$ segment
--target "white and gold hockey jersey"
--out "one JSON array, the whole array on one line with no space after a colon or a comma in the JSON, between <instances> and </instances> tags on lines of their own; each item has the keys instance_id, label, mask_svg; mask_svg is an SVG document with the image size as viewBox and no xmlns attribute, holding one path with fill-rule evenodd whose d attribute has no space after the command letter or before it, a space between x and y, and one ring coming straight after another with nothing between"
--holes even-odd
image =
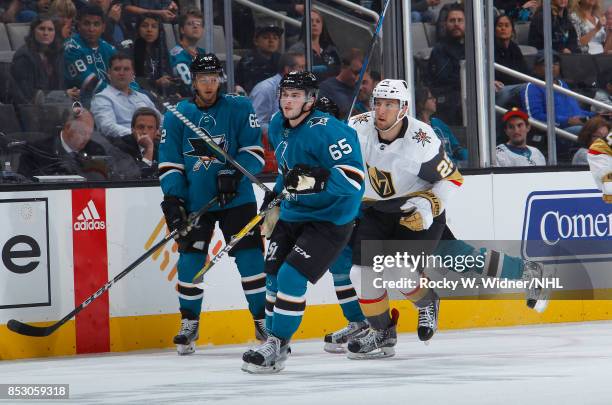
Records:
<instances>
[{"instance_id":1,"label":"white and gold hockey jersey","mask_svg":"<svg viewBox=\"0 0 612 405\"><path fill-rule=\"evenodd\" d=\"M612 134L609 134L606 138L597 140L591 144L588 153L588 161L591 172L598 188L602 191L604 200L608 203L612 203Z\"/></svg>"},{"instance_id":2,"label":"white and gold hockey jersey","mask_svg":"<svg viewBox=\"0 0 612 405\"><path fill-rule=\"evenodd\" d=\"M431 201L433 217L443 212L451 196L463 183L463 178L455 166L446 154L443 144L429 125L409 116L405 117L402 122L402 131L396 139L389 143L379 137L378 132L374 125L374 112L369 112L352 117L348 124L357 131L367 176L364 203L374 203L382 211L397 212L402 203L413 197L421 197Z\"/></svg>"}]
</instances>

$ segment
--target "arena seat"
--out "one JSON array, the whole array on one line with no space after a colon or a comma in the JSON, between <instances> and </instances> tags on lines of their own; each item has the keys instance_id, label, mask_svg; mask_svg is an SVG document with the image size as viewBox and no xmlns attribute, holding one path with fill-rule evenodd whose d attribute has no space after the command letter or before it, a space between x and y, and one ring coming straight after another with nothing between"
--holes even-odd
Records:
<instances>
[{"instance_id":1,"label":"arena seat","mask_svg":"<svg viewBox=\"0 0 612 405\"><path fill-rule=\"evenodd\" d=\"M25 44L25 39L29 32L29 23L10 23L6 25L7 32L11 44L11 48L15 51Z\"/></svg>"}]
</instances>

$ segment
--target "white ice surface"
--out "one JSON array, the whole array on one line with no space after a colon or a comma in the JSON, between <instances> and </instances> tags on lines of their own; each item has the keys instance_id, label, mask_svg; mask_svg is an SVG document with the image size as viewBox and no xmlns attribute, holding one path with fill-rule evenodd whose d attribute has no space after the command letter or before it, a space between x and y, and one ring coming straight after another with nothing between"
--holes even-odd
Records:
<instances>
[{"instance_id":1,"label":"white ice surface","mask_svg":"<svg viewBox=\"0 0 612 405\"><path fill-rule=\"evenodd\" d=\"M419 342L414 334L401 334L394 359L357 361L325 353L319 340L301 341L292 344L293 354L289 359L283 372L273 375L250 375L239 370L245 346L201 347L193 356L179 357L172 350L0 362L0 383L70 383L70 403L87 404L254 404L410 404L493 404L497 405L508 404L612 404L612 322L598 322L439 332L428 347Z\"/></svg>"}]
</instances>

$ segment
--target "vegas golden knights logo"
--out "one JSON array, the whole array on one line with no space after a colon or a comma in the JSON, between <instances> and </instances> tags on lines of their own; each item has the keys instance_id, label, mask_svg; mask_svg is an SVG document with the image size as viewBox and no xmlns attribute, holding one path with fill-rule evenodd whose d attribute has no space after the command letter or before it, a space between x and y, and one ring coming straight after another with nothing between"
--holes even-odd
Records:
<instances>
[{"instance_id":1,"label":"vegas golden knights logo","mask_svg":"<svg viewBox=\"0 0 612 405\"><path fill-rule=\"evenodd\" d=\"M379 195L383 198L387 198L392 196L396 193L390 172L381 171L375 167L371 167L367 164L368 171L368 175L370 183L375 191Z\"/></svg>"}]
</instances>

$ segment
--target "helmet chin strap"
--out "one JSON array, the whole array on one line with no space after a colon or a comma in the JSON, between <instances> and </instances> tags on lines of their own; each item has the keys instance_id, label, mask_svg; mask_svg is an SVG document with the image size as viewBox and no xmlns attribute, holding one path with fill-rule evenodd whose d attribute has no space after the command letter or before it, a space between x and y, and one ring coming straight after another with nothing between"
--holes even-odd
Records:
<instances>
[{"instance_id":1,"label":"helmet chin strap","mask_svg":"<svg viewBox=\"0 0 612 405\"><path fill-rule=\"evenodd\" d=\"M397 124L401 122L406 115L407 114L403 114L400 118L401 113L402 115L402 110L401 108L396 117L396 121L388 128L386 129L382 129L375 125L374 123L375 128L379 131L385 133L392 130Z\"/></svg>"}]
</instances>

